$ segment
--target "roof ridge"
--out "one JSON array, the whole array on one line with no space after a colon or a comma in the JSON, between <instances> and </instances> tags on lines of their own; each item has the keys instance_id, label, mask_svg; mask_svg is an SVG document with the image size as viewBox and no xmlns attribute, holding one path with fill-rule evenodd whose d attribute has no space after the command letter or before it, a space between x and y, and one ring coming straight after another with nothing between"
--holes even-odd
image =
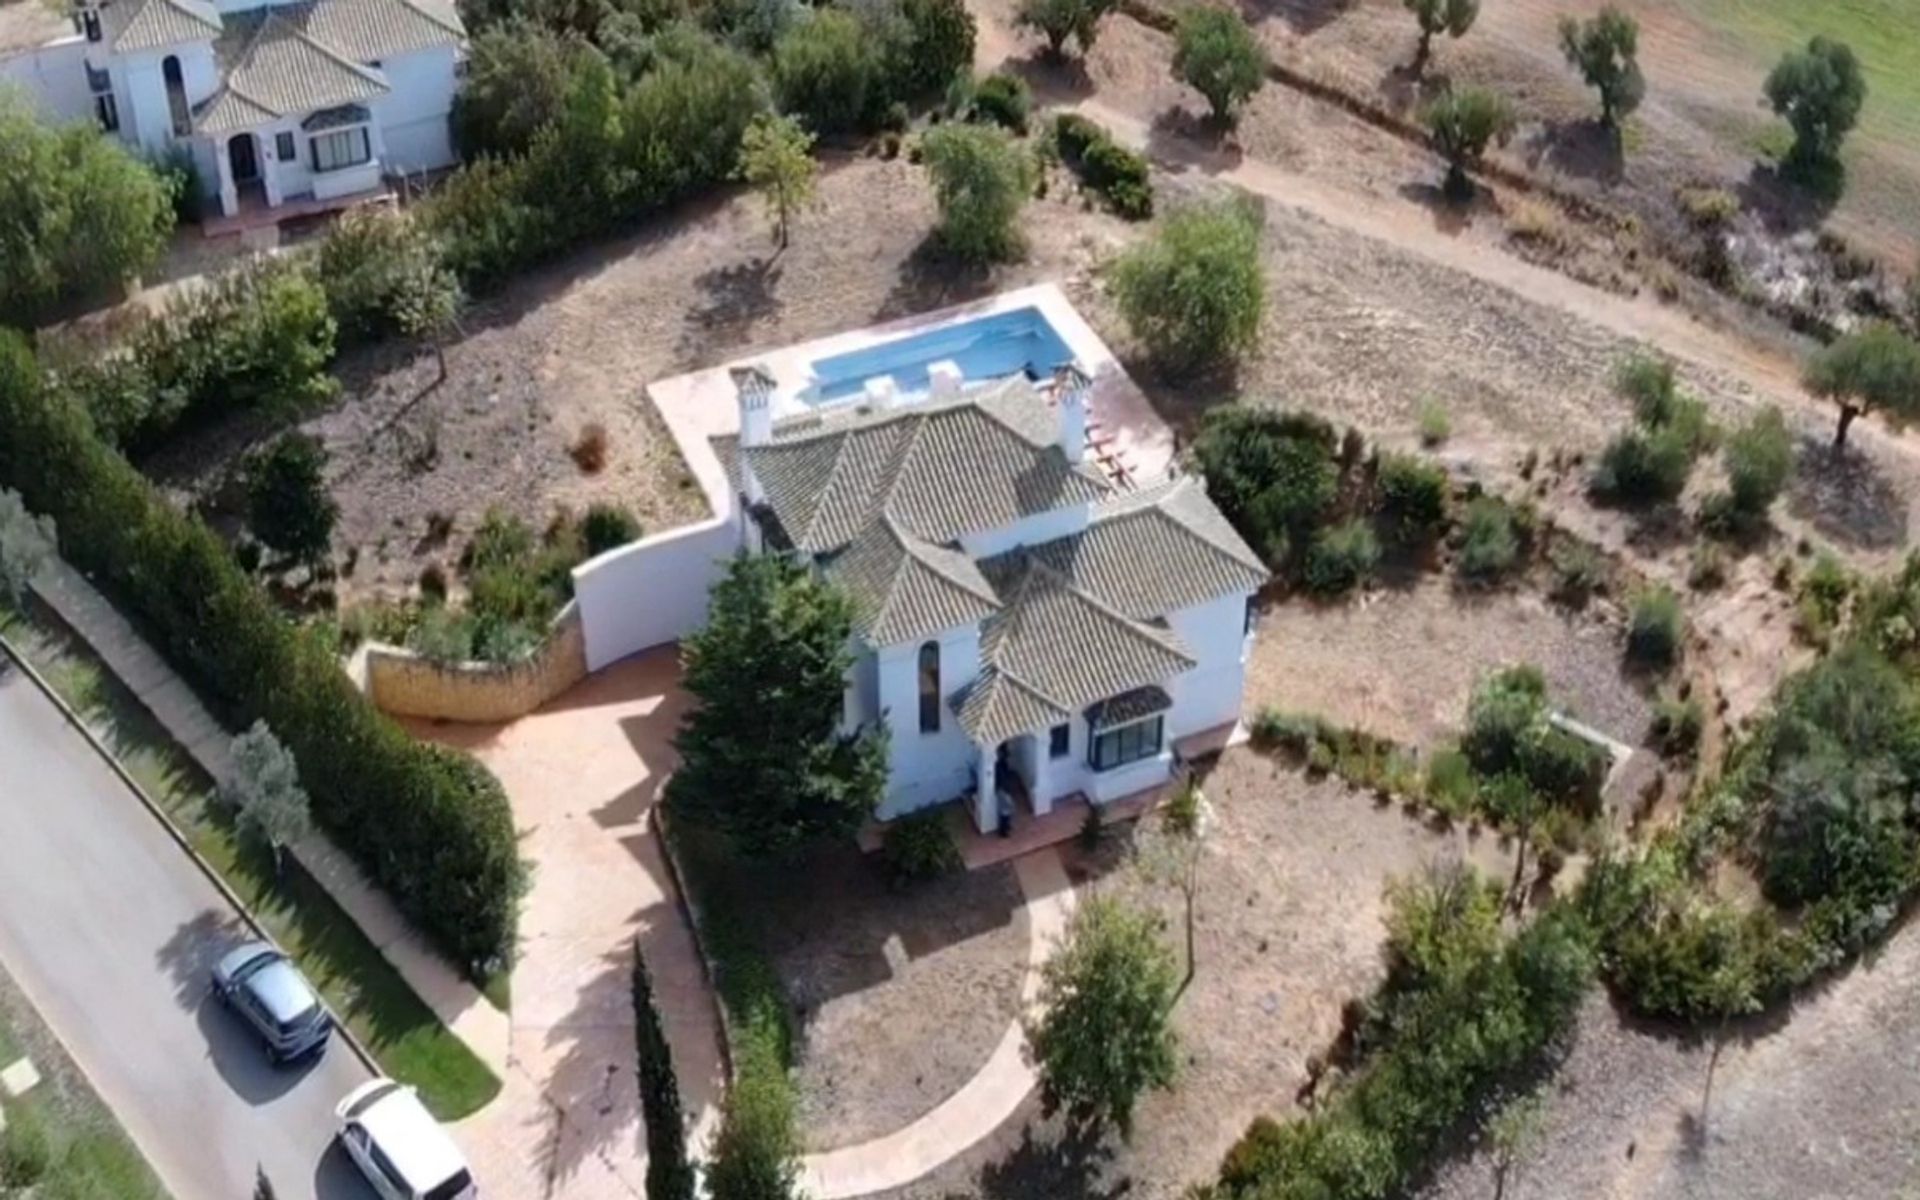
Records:
<instances>
[{"instance_id":1,"label":"roof ridge","mask_svg":"<svg viewBox=\"0 0 1920 1200\"><path fill-rule=\"evenodd\" d=\"M993 605L996 609L1002 606L1000 599L990 586L981 589L950 575L941 563L930 560L929 555L938 552L949 554L973 566L977 573L978 567L964 553L939 546L899 528L891 512L883 509L880 517L899 540L904 552L917 563L936 574L944 582Z\"/></svg>"},{"instance_id":2,"label":"roof ridge","mask_svg":"<svg viewBox=\"0 0 1920 1200\"><path fill-rule=\"evenodd\" d=\"M450 32L465 36L466 31L463 25L459 24L457 18L452 22L444 20L426 7L415 0L397 0L397 2L410 9L431 22Z\"/></svg>"},{"instance_id":3,"label":"roof ridge","mask_svg":"<svg viewBox=\"0 0 1920 1200\"><path fill-rule=\"evenodd\" d=\"M303 27L279 16L270 8L268 20L263 26L278 20L292 30L297 39L358 76L391 92L391 86L382 75L370 68L355 62L340 52L307 33Z\"/></svg>"},{"instance_id":4,"label":"roof ridge","mask_svg":"<svg viewBox=\"0 0 1920 1200\"><path fill-rule=\"evenodd\" d=\"M1268 569L1264 562L1250 562L1167 509L1165 502L1188 494L1196 485L1191 478L1184 478L1155 486L1159 493L1145 502L1115 506L1107 512L1095 512L1090 524L1114 524L1133 519L1155 517L1179 530L1218 557L1243 567L1256 567L1263 572Z\"/></svg>"},{"instance_id":5,"label":"roof ridge","mask_svg":"<svg viewBox=\"0 0 1920 1200\"><path fill-rule=\"evenodd\" d=\"M1119 624L1135 634L1146 638L1188 662L1197 664L1198 660L1179 643L1142 622L1137 621L1090 593L1076 586L1068 576L1042 561L1036 556L1032 556L1028 574L1043 571L1057 581L1062 590L1091 606L1112 622Z\"/></svg>"}]
</instances>

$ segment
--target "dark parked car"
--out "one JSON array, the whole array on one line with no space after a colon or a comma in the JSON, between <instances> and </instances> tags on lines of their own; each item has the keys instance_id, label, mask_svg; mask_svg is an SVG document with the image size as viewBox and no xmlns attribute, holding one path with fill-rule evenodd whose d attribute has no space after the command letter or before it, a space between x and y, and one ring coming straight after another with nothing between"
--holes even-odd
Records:
<instances>
[{"instance_id":1,"label":"dark parked car","mask_svg":"<svg viewBox=\"0 0 1920 1200\"><path fill-rule=\"evenodd\" d=\"M270 1057L276 1066L325 1049L334 1022L314 990L282 951L263 941L241 946L225 955L213 968L212 991L225 1005L240 1014L267 1043Z\"/></svg>"}]
</instances>

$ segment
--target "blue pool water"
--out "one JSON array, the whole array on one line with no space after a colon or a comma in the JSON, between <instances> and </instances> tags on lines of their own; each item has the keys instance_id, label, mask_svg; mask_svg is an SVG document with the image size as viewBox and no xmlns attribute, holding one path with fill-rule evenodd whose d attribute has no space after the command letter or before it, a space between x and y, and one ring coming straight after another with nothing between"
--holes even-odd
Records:
<instances>
[{"instance_id":1,"label":"blue pool water","mask_svg":"<svg viewBox=\"0 0 1920 1200\"><path fill-rule=\"evenodd\" d=\"M1047 377L1054 368L1071 360L1071 350L1037 308L1027 307L967 321L815 361L811 368L818 382L810 398L815 403L829 403L861 395L868 380L885 375L893 376L896 388L903 393L924 392L929 386L928 370L935 362L955 360L966 383L999 378L1022 372L1035 379Z\"/></svg>"}]
</instances>

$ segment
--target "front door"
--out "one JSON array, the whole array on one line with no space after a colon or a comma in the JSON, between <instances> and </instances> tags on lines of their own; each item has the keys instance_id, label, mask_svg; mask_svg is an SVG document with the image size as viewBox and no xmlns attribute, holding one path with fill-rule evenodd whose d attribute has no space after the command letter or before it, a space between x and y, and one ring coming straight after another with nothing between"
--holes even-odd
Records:
<instances>
[{"instance_id":1,"label":"front door","mask_svg":"<svg viewBox=\"0 0 1920 1200\"><path fill-rule=\"evenodd\" d=\"M229 153L231 174L235 185L256 181L259 176L259 167L254 136L250 134L238 134L229 140Z\"/></svg>"}]
</instances>

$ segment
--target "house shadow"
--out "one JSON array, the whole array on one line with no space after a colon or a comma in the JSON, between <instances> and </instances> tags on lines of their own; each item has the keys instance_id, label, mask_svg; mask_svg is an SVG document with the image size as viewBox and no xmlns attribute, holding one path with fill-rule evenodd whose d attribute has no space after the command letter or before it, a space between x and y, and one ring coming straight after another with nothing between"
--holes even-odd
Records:
<instances>
[{"instance_id":1,"label":"house shadow","mask_svg":"<svg viewBox=\"0 0 1920 1200\"><path fill-rule=\"evenodd\" d=\"M1548 168L1570 177L1589 180L1608 186L1616 185L1624 180L1625 156L1620 136L1595 118L1543 122L1522 144L1522 156L1530 169Z\"/></svg>"},{"instance_id":2,"label":"house shadow","mask_svg":"<svg viewBox=\"0 0 1920 1200\"><path fill-rule=\"evenodd\" d=\"M1787 507L1792 515L1811 524L1821 534L1847 546L1865 550L1889 550L1905 545L1908 540L1908 503L1897 484L1863 447L1834 447L1827 439L1801 434L1794 474L1787 489Z\"/></svg>"}]
</instances>

